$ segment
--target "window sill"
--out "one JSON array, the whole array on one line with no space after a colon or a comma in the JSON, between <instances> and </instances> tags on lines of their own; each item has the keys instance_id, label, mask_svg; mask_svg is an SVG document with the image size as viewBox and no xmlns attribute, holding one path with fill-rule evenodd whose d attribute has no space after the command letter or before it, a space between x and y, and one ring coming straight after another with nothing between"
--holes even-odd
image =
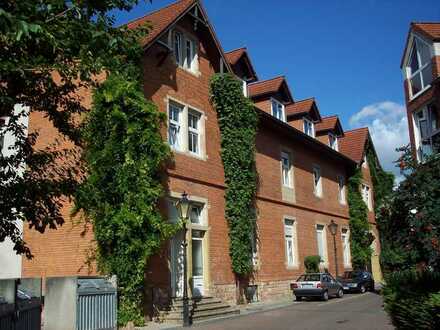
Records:
<instances>
[{"instance_id":1,"label":"window sill","mask_svg":"<svg viewBox=\"0 0 440 330\"><path fill-rule=\"evenodd\" d=\"M286 269L289 270L299 270L299 265L297 264L291 265L287 265L286 263Z\"/></svg>"},{"instance_id":2,"label":"window sill","mask_svg":"<svg viewBox=\"0 0 440 330\"><path fill-rule=\"evenodd\" d=\"M171 147L172 152L177 154L193 158L204 161L208 161L207 160L208 157L205 155L200 155L187 151L183 151L175 149Z\"/></svg>"},{"instance_id":3,"label":"window sill","mask_svg":"<svg viewBox=\"0 0 440 330\"><path fill-rule=\"evenodd\" d=\"M409 101L411 102L413 101L420 96L425 92L431 88L431 84L428 85L423 89L414 95L410 96Z\"/></svg>"},{"instance_id":4,"label":"window sill","mask_svg":"<svg viewBox=\"0 0 440 330\"><path fill-rule=\"evenodd\" d=\"M201 76L201 72L198 70L196 71L189 69L186 68L176 64L177 68L178 68L183 71L188 73L198 78Z\"/></svg>"}]
</instances>

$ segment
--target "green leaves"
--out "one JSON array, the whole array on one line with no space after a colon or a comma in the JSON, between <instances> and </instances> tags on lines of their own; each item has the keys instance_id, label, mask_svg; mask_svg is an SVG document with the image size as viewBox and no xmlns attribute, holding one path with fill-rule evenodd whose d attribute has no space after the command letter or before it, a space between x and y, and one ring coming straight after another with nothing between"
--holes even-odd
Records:
<instances>
[{"instance_id":1,"label":"green leaves","mask_svg":"<svg viewBox=\"0 0 440 330\"><path fill-rule=\"evenodd\" d=\"M159 112L155 105L145 100L140 83L125 75L112 74L101 86L95 90L92 109L87 117L83 131L84 147L84 158L86 162L88 176L76 194L76 207L83 210L92 221L97 245L97 259L99 269L105 273L117 275L121 298L118 315L120 324L125 324L129 321L134 321L136 325L143 325L144 320L142 307L145 270L150 256L158 252L164 242L173 235L177 228L163 219L158 207L159 199L163 197L164 191L161 180L161 173L164 169L164 165L170 156L169 148L160 135L160 128L163 123L163 117Z\"/></svg>"},{"instance_id":2,"label":"green leaves","mask_svg":"<svg viewBox=\"0 0 440 330\"><path fill-rule=\"evenodd\" d=\"M217 74L212 77L210 86L211 100L217 113L221 136L221 153L227 187L225 197L226 203L225 215L229 225L230 253L233 271L239 276L247 276L253 272L252 255L252 245L256 235L256 219L255 200L257 185L257 176L255 166L255 138L257 129L258 117L251 101L243 95L241 83L236 78L229 74Z\"/></svg>"}]
</instances>

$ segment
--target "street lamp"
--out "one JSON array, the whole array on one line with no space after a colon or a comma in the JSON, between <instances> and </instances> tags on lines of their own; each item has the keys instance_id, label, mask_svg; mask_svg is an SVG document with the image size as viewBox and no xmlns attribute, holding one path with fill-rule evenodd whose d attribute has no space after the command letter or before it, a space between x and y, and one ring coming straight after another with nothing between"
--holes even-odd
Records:
<instances>
[{"instance_id":1,"label":"street lamp","mask_svg":"<svg viewBox=\"0 0 440 330\"><path fill-rule=\"evenodd\" d=\"M186 240L187 232L187 223L188 215L190 207L190 201L188 200L186 192L183 192L180 200L176 203L176 207L178 211L181 220L183 224L184 233L183 240L183 261L184 265L183 270L183 327L190 327L189 304L187 282L187 238Z\"/></svg>"},{"instance_id":2,"label":"street lamp","mask_svg":"<svg viewBox=\"0 0 440 330\"><path fill-rule=\"evenodd\" d=\"M335 266L336 277L338 277L338 267L337 252L336 241L336 237L338 226L334 221L335 220L331 220L331 222L328 226L331 233L333 237L334 248Z\"/></svg>"}]
</instances>

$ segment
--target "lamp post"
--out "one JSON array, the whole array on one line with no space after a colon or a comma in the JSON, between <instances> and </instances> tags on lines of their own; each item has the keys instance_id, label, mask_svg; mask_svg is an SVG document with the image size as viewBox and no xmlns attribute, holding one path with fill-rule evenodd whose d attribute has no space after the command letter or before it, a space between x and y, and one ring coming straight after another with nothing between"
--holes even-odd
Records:
<instances>
[{"instance_id":1,"label":"lamp post","mask_svg":"<svg viewBox=\"0 0 440 330\"><path fill-rule=\"evenodd\" d=\"M328 226L331 233L333 237L334 248L335 266L336 277L338 277L338 267L337 252L336 241L336 237L338 226L334 221L335 220L331 220L331 222Z\"/></svg>"},{"instance_id":2,"label":"lamp post","mask_svg":"<svg viewBox=\"0 0 440 330\"><path fill-rule=\"evenodd\" d=\"M189 304L187 282L187 238L186 240L187 232L187 222L190 205L190 201L188 200L186 192L183 192L180 200L176 203L176 207L178 211L181 220L183 224L184 234L182 245L183 245L183 261L184 265L183 270L183 327L189 327L190 325Z\"/></svg>"}]
</instances>

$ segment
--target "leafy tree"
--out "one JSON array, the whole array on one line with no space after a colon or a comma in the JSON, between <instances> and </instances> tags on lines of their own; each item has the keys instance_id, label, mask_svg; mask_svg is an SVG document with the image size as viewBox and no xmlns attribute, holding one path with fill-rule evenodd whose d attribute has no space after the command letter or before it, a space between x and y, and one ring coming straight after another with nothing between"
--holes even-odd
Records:
<instances>
[{"instance_id":1,"label":"leafy tree","mask_svg":"<svg viewBox=\"0 0 440 330\"><path fill-rule=\"evenodd\" d=\"M77 92L98 85L95 76L103 72L119 72L132 70L140 60L142 52L138 39L146 34L146 28L131 31L124 27L114 28L114 18L108 13L113 10L130 10L139 0L102 0L90 1L74 0L70 1L58 0L3 0L0 9L0 116L10 116L10 124L0 134L12 133L17 138L8 156L0 155L0 243L8 237L12 239L16 252L31 257L31 252L23 240L17 227L17 221L27 221L30 227L43 233L47 227L55 228L64 222L60 210L63 200L73 194L81 177L76 168L77 148L61 148L60 142L66 142L71 146L81 146L79 123L77 119L86 109ZM33 132L27 136L20 120L30 114L13 111L15 104L27 105L31 114L37 112L49 120L60 135L59 141L54 141L53 145L37 149L38 132ZM25 173L20 173L17 169L26 165Z\"/></svg>"},{"instance_id":2,"label":"leafy tree","mask_svg":"<svg viewBox=\"0 0 440 330\"><path fill-rule=\"evenodd\" d=\"M160 135L160 127L165 117L152 103L145 100L141 86L131 77L117 74L111 76L95 91L92 110L86 118L83 132L84 146L84 155L87 165L88 176L78 191L76 201L77 209L85 212L86 218L92 222L96 239L98 268L103 273L117 275L120 298L118 318L120 323L124 325L129 321L134 321L136 325L143 325L144 321L141 305L143 300L144 276L148 259L161 248L165 240L174 234L175 226L163 220L157 205L164 192L161 175L164 171L165 162L170 156L169 148Z\"/></svg>"}]
</instances>

